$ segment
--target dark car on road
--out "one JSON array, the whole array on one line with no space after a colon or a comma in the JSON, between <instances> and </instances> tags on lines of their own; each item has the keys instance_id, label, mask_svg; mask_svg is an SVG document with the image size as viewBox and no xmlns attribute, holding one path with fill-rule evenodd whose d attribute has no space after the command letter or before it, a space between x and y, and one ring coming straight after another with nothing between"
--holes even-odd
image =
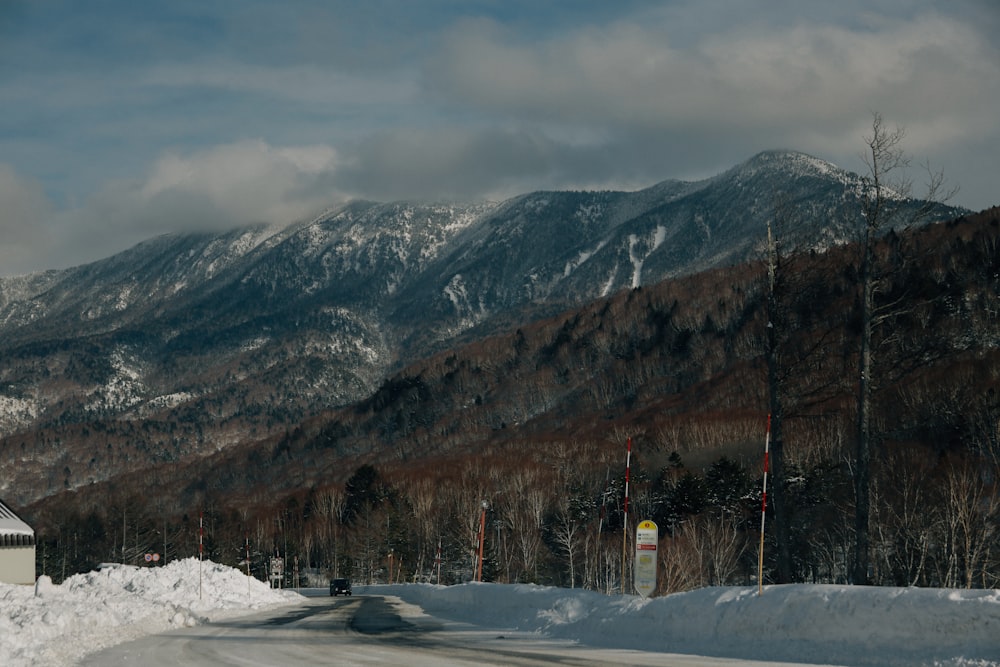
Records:
<instances>
[{"instance_id":1,"label":"dark car on road","mask_svg":"<svg viewBox=\"0 0 1000 667\"><path fill-rule=\"evenodd\" d=\"M332 579L330 583L330 596L337 596L341 594L351 596L352 592L350 580L343 578Z\"/></svg>"}]
</instances>

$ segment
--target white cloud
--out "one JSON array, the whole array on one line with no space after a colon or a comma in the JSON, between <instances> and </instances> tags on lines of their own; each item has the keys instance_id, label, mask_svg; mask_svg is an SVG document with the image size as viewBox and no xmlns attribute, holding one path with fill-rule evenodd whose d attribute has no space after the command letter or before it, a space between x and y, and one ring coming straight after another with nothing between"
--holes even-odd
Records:
<instances>
[{"instance_id":1,"label":"white cloud","mask_svg":"<svg viewBox=\"0 0 1000 667\"><path fill-rule=\"evenodd\" d=\"M25 261L48 243L44 225L52 214L52 206L39 183L23 178L9 165L0 163L0 236L0 273L11 274L26 272L33 268L32 264Z\"/></svg>"},{"instance_id":2,"label":"white cloud","mask_svg":"<svg viewBox=\"0 0 1000 667\"><path fill-rule=\"evenodd\" d=\"M118 47L81 60L69 46L80 27L72 20L50 35L48 19L29 26L13 47L30 66L0 81L0 97L14 101L0 123L0 150L10 167L0 171L2 260L18 259L50 240L62 250L32 269L89 261L161 232L217 229L259 221L282 224L355 195L382 200L499 197L535 189L636 188L668 178L694 179L715 174L763 149L784 148L806 151L854 170L874 111L907 129L906 148L919 161L927 159L962 187L961 204L979 207L995 203L995 155L1000 136L995 110L1000 103L1000 50L991 38L1000 22L990 0L914 3L904 11L890 0L805 5L792 0L658 3L639 0L596 10L592 3L569 10L540 3L496 11L482 2L382 16L383 9L331 10L325 5L294 17L278 9L243 15L228 31L206 40L149 23L113 23ZM92 25L107 27L112 17L87 14ZM200 26L209 35L229 17Z\"/></svg>"},{"instance_id":3,"label":"white cloud","mask_svg":"<svg viewBox=\"0 0 1000 667\"><path fill-rule=\"evenodd\" d=\"M857 122L866 123L868 109L876 109L904 124L920 122L933 126L937 117L956 114L958 99L962 108L975 108L973 101L994 102L998 91L983 82L996 82L1000 76L996 52L972 26L930 13L911 20L882 20L863 27L823 25L801 21L790 27L751 23L693 37L692 45L672 46L667 16L644 15L645 23L626 20L532 43L521 42L492 22L467 22L455 27L429 64L426 79L430 90L456 104L488 112L617 127L631 131L641 128L673 132L780 131L786 133L826 127L831 139L841 142L847 129L854 141ZM975 133L994 120L985 112L969 111L967 132Z\"/></svg>"},{"instance_id":4,"label":"white cloud","mask_svg":"<svg viewBox=\"0 0 1000 667\"><path fill-rule=\"evenodd\" d=\"M566 149L561 143L550 139L540 132L524 129L442 127L444 128L395 130L376 133L354 146L337 176L338 182L361 197L377 199L416 199L463 198L474 192L477 197L500 198L547 186L556 164L564 160Z\"/></svg>"},{"instance_id":5,"label":"white cloud","mask_svg":"<svg viewBox=\"0 0 1000 667\"><path fill-rule=\"evenodd\" d=\"M788 148L812 153L850 169L864 168L858 159L875 110L890 123L908 129L905 149L917 159L944 168L950 180L962 186L961 203L975 207L992 203L994 188L980 166L1000 141L995 111L1000 101L1000 52L967 4L956 4L950 16L916 6L906 13L891 4L807 10L798 3L783 3L768 13L752 2L727 3L723 14L716 5L681 2L627 15L606 24L551 32L534 40L491 20L467 20L454 24L424 65L425 98L452 112L460 110L483 125L534 128L554 143L548 178L562 177L565 187L584 181L617 188L669 178L697 178L717 173L763 149ZM570 150L588 142L590 151Z\"/></svg>"},{"instance_id":6,"label":"white cloud","mask_svg":"<svg viewBox=\"0 0 1000 667\"><path fill-rule=\"evenodd\" d=\"M33 250L45 250L46 264L40 267L35 257L32 268L56 268L103 258L153 236L171 232L222 231L236 226L260 223L283 225L308 217L343 198L343 194L317 184L328 182L337 165L337 152L325 145L274 147L263 141L255 140L222 145L184 154L175 151L162 155L141 179L112 182L81 206L52 213L47 221L51 245Z\"/></svg>"},{"instance_id":7,"label":"white cloud","mask_svg":"<svg viewBox=\"0 0 1000 667\"><path fill-rule=\"evenodd\" d=\"M336 152L328 146L273 147L264 141L254 140L222 145L187 154L168 153L156 160L143 182L115 183L88 205L95 213L99 211L124 227L141 228L149 232L181 229L190 230L218 230L241 224L257 223L284 224L308 215L317 207L329 203L335 193L322 200L305 195L317 179L336 168Z\"/></svg>"},{"instance_id":8,"label":"white cloud","mask_svg":"<svg viewBox=\"0 0 1000 667\"><path fill-rule=\"evenodd\" d=\"M190 155L166 154L155 163L148 178L131 196L140 210L136 212L141 218L145 215L141 209L153 205L159 207L164 198L186 197L207 202L211 206L200 219L178 222L181 226L210 227L228 226L237 221L278 223L290 221L307 213L317 203L301 199L301 194L318 176L334 168L336 155L332 147L314 146L274 148L260 140L240 142L211 148ZM156 210L154 219L161 214Z\"/></svg>"}]
</instances>

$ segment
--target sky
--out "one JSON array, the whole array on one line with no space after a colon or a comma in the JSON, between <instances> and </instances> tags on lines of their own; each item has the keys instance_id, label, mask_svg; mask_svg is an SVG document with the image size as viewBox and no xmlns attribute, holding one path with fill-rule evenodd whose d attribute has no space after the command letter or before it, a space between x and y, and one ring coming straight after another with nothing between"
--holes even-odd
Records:
<instances>
[{"instance_id":1,"label":"sky","mask_svg":"<svg viewBox=\"0 0 1000 667\"><path fill-rule=\"evenodd\" d=\"M892 667L1000 667L1000 591L876 587L802 584L758 587L712 587L650 599L533 585L469 584L450 586L419 584L362 586L354 583L354 595L389 595L402 601L397 610L412 621L428 615L462 626L444 624L443 630L463 630L452 642L468 641L467 625L500 630L505 638L559 640L607 651L607 664L629 664L628 650L654 652L663 657L634 664L661 664L671 654L670 664L691 664L677 654L726 657L748 661L746 665L809 664ZM156 633L199 627L207 623L305 602L295 590L275 590L233 568L188 557L156 568L121 565L71 576L57 586L44 574L33 586L0 584L0 664L11 667L72 665L94 652ZM292 646L263 631L220 637L217 632L184 632L191 638L219 641L231 654L232 664L282 664L282 655L301 658L309 645L319 645L319 663L329 659L330 637L299 629ZM94 656L86 664L178 664L157 662L149 644L125 653L139 660ZM396 664L396 660L377 660L378 641L361 654L351 654L358 664ZM423 660L421 651L410 651L408 665L441 664ZM399 642L384 642L398 657ZM185 653L186 664L198 665L193 656Z\"/></svg>"},{"instance_id":2,"label":"sky","mask_svg":"<svg viewBox=\"0 0 1000 667\"><path fill-rule=\"evenodd\" d=\"M250 223L288 224L352 199L495 200L539 189L638 189L668 179L696 180L720 173L764 149L796 149L858 172L873 112L906 131L904 147L918 165L928 164L961 189L951 203L978 210L1000 203L996 188L1000 150L1000 4L995 0L842 0L836 3L787 0L404 0L238 0L143 2L128 0L0 0L0 276L71 266L102 258L163 232L216 231ZM912 173L916 195L926 179L919 168Z\"/></svg>"}]
</instances>

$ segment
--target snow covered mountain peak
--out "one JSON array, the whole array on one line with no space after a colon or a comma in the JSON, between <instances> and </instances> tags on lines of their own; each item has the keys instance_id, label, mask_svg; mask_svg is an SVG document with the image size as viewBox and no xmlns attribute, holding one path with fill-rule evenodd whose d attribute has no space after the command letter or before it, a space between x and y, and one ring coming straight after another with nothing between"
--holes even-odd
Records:
<instances>
[{"instance_id":1,"label":"snow covered mountain peak","mask_svg":"<svg viewBox=\"0 0 1000 667\"><path fill-rule=\"evenodd\" d=\"M327 408L348 404L371 394L391 369L451 345L457 336L477 326L485 335L492 323L554 313L669 278L756 258L779 192L798 205L800 223L786 246L818 248L848 237L858 218L857 177L809 155L769 150L718 176L694 184L669 180L636 192L534 192L504 201L465 204L355 201L285 228L247 227L218 234L176 234L153 239L112 257L80 267L0 281L0 405L17 406L4 434L9 438L50 428L46 443L98 437L95 431L78 427L94 417L130 419L134 415L191 431L167 436L151 456L168 461L195 454L210 443L236 443L247 434L232 430L237 423L261 436ZM86 477L64 482L48 468L63 468L59 456L40 453L19 472L14 498L44 495L63 485L95 481ZM116 474L115 466L94 466L95 479ZM941 206L937 219L958 217L959 211Z\"/></svg>"},{"instance_id":2,"label":"snow covered mountain peak","mask_svg":"<svg viewBox=\"0 0 1000 667\"><path fill-rule=\"evenodd\" d=\"M840 183L846 183L852 180L860 180L859 176L852 174L829 162L801 152L786 150L767 150L759 153L719 177L746 179L762 176L773 178L781 177L830 179Z\"/></svg>"}]
</instances>

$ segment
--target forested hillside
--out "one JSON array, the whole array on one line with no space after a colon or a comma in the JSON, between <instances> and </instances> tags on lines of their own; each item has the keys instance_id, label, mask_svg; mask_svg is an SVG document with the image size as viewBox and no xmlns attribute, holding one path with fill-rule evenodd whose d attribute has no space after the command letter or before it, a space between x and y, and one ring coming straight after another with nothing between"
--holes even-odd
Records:
<instances>
[{"instance_id":1,"label":"forested hillside","mask_svg":"<svg viewBox=\"0 0 1000 667\"><path fill-rule=\"evenodd\" d=\"M195 463L172 464L54 496L25 510L39 532L41 566L54 577L105 560L135 560L152 549L172 558L197 553L199 512L205 515L207 554L220 562L237 563L249 541L253 567L262 575L267 556L280 553L300 564L364 581L436 577L440 549L442 582L472 577L481 521L486 521L484 578L615 589L621 569L626 441L633 441L629 519L651 518L661 526L662 592L750 581L756 576L763 451L768 413L767 338L775 325L784 405L784 468L779 483L790 516L792 576L795 581L846 581L853 526L852 446L859 332L857 246L787 257L788 288L780 294L780 318L768 315L767 266L759 261L621 292L575 310L458 347L402 369L362 402L312 418L272 439L207 455ZM1000 303L1000 210L887 236L878 247L881 274L874 374L877 445L873 456L872 581L879 584L993 587L1000 585ZM766 533L766 578L774 577L773 535Z\"/></svg>"},{"instance_id":2,"label":"forested hillside","mask_svg":"<svg viewBox=\"0 0 1000 667\"><path fill-rule=\"evenodd\" d=\"M862 222L862 202L874 183L815 158L790 151L766 151L712 178L696 182L667 181L633 192L533 192L500 202L444 203L354 201L282 228L256 224L223 232L179 233L150 239L116 255L89 264L18 279L0 280L0 497L19 506L56 494L166 465L185 467L218 451L271 441L328 410L349 407L371 396L389 375L437 352L517 329L532 321L669 279L760 259L766 229L781 201L793 207L799 220L782 231L783 247L825 249L853 238ZM953 219L968 211L895 194L891 202L902 214L881 231L903 227L901 219L920 214L921 223ZM489 419L509 424L538 407L513 406ZM602 355L599 333L594 355Z\"/></svg>"}]
</instances>

